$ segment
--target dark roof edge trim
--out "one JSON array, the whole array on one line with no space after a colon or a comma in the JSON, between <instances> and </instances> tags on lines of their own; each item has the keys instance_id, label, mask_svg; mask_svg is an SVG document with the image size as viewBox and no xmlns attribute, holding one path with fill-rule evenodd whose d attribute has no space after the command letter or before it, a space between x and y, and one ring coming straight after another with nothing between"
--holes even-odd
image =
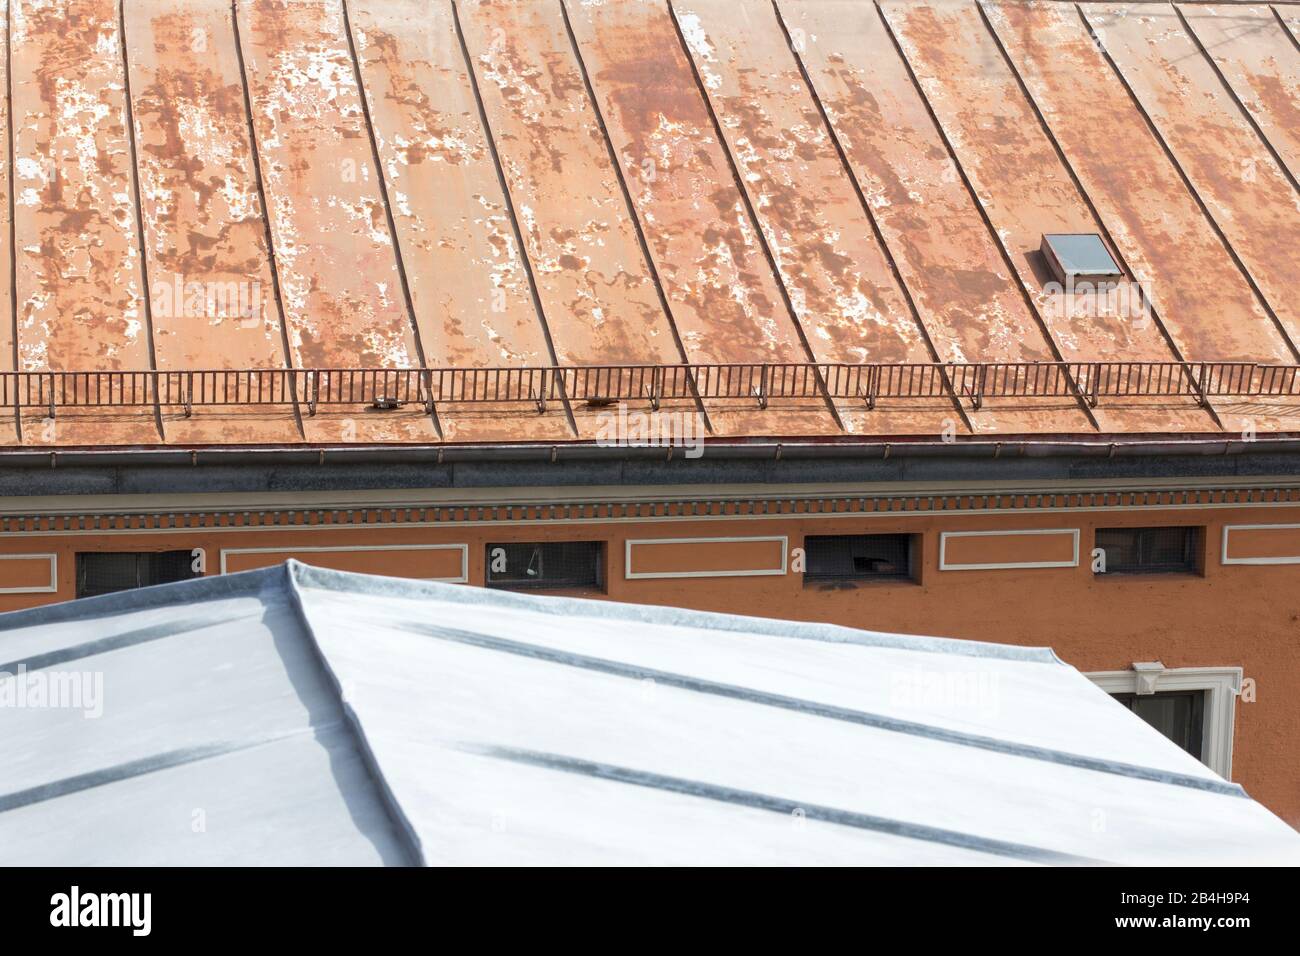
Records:
<instances>
[{"instance_id":1,"label":"dark roof edge trim","mask_svg":"<svg viewBox=\"0 0 1300 956\"><path fill-rule=\"evenodd\" d=\"M337 464L357 462L390 462L436 464L485 461L646 461L679 460L690 457L683 446L614 446L571 444L505 444L432 446L367 445L318 447L168 448L95 449L71 448L0 450L0 468L56 468L64 466L172 465L183 466L254 464ZM1070 456L1095 458L1275 454L1300 454L1300 438L1213 439L1168 437L1151 440L1116 439L1112 440L1024 439L965 441L896 441L810 442L804 441L706 442L694 457L712 459L841 459L946 458L972 460L1014 457L1029 458Z\"/></svg>"}]
</instances>

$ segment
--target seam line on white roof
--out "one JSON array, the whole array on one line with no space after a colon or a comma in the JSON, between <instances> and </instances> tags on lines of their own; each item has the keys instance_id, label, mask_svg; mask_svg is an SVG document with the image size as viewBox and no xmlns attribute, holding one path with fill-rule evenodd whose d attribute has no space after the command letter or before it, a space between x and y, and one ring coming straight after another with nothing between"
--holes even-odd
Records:
<instances>
[{"instance_id":1,"label":"seam line on white roof","mask_svg":"<svg viewBox=\"0 0 1300 956\"><path fill-rule=\"evenodd\" d=\"M1108 865L1106 861L895 819L793 800L761 793L548 753L506 747L457 744L457 750L527 765L764 810L789 816L801 810L805 818L860 829L1045 864Z\"/></svg>"},{"instance_id":2,"label":"seam line on white roof","mask_svg":"<svg viewBox=\"0 0 1300 956\"><path fill-rule=\"evenodd\" d=\"M224 741L181 748L156 754L77 775L56 780L7 794L0 794L0 813L136 777L281 741L306 734L311 734L318 737L330 731L343 729L338 721L277 734L263 735L242 740Z\"/></svg>"},{"instance_id":3,"label":"seam line on white roof","mask_svg":"<svg viewBox=\"0 0 1300 956\"><path fill-rule=\"evenodd\" d=\"M0 664L0 672L15 673L21 668L28 672L74 661L178 635L188 635L194 631L242 620L261 616L270 605L261 604L253 613L233 617L216 614L195 615L121 633L18 660Z\"/></svg>"},{"instance_id":4,"label":"seam line on white roof","mask_svg":"<svg viewBox=\"0 0 1300 956\"><path fill-rule=\"evenodd\" d=\"M771 707L917 737L1088 770L1237 797L1248 796L1238 784L1055 750L941 727L743 687L627 663L435 625L427 625L405 621L391 621L388 625L406 632L550 663L588 670L637 681L653 680L656 684Z\"/></svg>"}]
</instances>

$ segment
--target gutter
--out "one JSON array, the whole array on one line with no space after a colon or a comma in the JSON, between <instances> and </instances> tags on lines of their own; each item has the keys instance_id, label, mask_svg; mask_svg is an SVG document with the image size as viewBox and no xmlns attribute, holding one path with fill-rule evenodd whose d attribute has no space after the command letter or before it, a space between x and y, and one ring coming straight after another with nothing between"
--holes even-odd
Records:
<instances>
[{"instance_id":1,"label":"gutter","mask_svg":"<svg viewBox=\"0 0 1300 956\"><path fill-rule=\"evenodd\" d=\"M682 446L610 446L587 443L543 444L296 446L267 446L166 448L144 447L109 449L94 448L0 449L0 469L50 469L66 467L173 466L289 465L298 466L374 463L451 464L462 462L564 462L835 459L844 460L875 460L916 458L972 460L1010 458L1137 458L1183 456L1275 455L1300 453L1300 438L1222 439L1162 437L1149 440L1014 439L967 441L801 441L705 442L693 459Z\"/></svg>"}]
</instances>

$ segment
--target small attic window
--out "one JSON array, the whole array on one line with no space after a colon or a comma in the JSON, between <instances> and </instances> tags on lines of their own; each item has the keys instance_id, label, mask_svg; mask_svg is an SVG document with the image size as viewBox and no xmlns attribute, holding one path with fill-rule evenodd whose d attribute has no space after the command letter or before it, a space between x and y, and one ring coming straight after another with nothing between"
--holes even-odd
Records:
<instances>
[{"instance_id":1,"label":"small attic window","mask_svg":"<svg viewBox=\"0 0 1300 956\"><path fill-rule=\"evenodd\" d=\"M1122 276L1122 272L1103 242L1100 236L1094 233L1077 234L1043 234L1040 250L1060 283L1068 285L1078 281L1119 280Z\"/></svg>"}]
</instances>

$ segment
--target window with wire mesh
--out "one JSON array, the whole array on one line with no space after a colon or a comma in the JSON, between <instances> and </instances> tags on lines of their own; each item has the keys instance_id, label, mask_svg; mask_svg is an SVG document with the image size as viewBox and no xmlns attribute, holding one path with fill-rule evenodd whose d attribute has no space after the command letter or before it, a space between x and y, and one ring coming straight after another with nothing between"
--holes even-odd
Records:
<instances>
[{"instance_id":1,"label":"window with wire mesh","mask_svg":"<svg viewBox=\"0 0 1300 956\"><path fill-rule=\"evenodd\" d=\"M76 597L87 597L184 580L201 576L192 567L194 559L189 549L163 552L109 552L77 553L76 558Z\"/></svg>"},{"instance_id":2,"label":"window with wire mesh","mask_svg":"<svg viewBox=\"0 0 1300 956\"><path fill-rule=\"evenodd\" d=\"M1105 574L1170 573L1197 572L1199 565L1198 557L1201 529L1196 527L1098 528L1095 546L1105 553Z\"/></svg>"},{"instance_id":3,"label":"window with wire mesh","mask_svg":"<svg viewBox=\"0 0 1300 956\"><path fill-rule=\"evenodd\" d=\"M905 534L810 536L804 538L805 561L804 582L870 580L907 580L913 577L913 535Z\"/></svg>"},{"instance_id":4,"label":"window with wire mesh","mask_svg":"<svg viewBox=\"0 0 1300 956\"><path fill-rule=\"evenodd\" d=\"M487 586L491 588L545 590L602 588L604 584L603 542L581 541L576 542L514 543L491 544L487 545Z\"/></svg>"}]
</instances>

